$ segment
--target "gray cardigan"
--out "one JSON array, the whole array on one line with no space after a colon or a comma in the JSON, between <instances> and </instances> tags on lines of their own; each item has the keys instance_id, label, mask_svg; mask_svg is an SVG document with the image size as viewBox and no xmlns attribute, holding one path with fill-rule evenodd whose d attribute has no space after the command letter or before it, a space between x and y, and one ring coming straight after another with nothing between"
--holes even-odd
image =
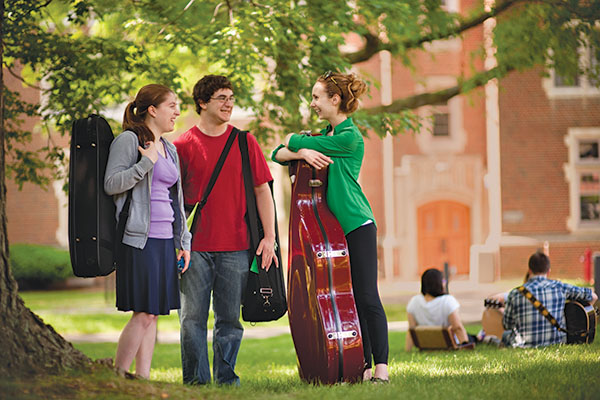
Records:
<instances>
[{"instance_id":1,"label":"gray cardigan","mask_svg":"<svg viewBox=\"0 0 600 400\"><path fill-rule=\"evenodd\" d=\"M137 135L131 131L125 131L114 139L111 145L105 174L104 189L108 195L112 195L116 206L116 217L117 221L126 200L128 191L133 188L129 216L125 228L123 243L133 247L143 249L146 243L150 226L150 191L154 164L148 157L144 156L137 162L139 152ZM176 247L187 250L191 249L191 235L186 227L179 159L175 147L168 141L164 140L166 150L177 165L179 176L176 186L177 190L176 198L171 197L179 212L175 212L174 235Z\"/></svg>"}]
</instances>

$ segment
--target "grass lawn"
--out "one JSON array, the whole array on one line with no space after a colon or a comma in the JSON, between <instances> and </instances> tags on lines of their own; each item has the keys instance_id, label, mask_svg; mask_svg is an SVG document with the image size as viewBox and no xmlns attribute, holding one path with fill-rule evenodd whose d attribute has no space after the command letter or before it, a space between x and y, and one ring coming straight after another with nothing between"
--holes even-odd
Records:
<instances>
[{"instance_id":1,"label":"grass lawn","mask_svg":"<svg viewBox=\"0 0 600 400\"><path fill-rule=\"evenodd\" d=\"M150 381L131 381L116 377L112 371L97 367L91 371L73 371L62 374L13 379L0 378L0 398L15 399L214 399L341 399L345 400L360 399L495 399L508 397L542 399L600 399L600 338L593 345L557 346L540 349L501 349L488 345L478 346L474 351L432 352L404 352L405 332L390 332L390 363L391 383L386 385L359 384L351 385L316 386L304 383L298 377L295 352L290 334L264 339L243 339L236 368L242 382L239 388L219 387L215 385L200 387L188 387L181 384L180 345L158 343L154 355ZM86 330L121 329L130 314L117 312L104 302L104 292L95 293L51 292L21 294L29 307L45 316L46 322L63 324L59 318L63 314L73 317L59 331L82 332ZM116 343L74 343L76 347L93 359L114 358ZM405 319L404 305L387 308L390 321ZM468 332L478 332L479 325L467 325ZM95 325L95 319L105 319L113 322ZM177 319L174 315L172 329L178 329ZM275 324L287 324L287 319L283 318ZM83 304L87 306L85 310L78 309Z\"/></svg>"},{"instance_id":2,"label":"grass lawn","mask_svg":"<svg viewBox=\"0 0 600 400\"><path fill-rule=\"evenodd\" d=\"M0 380L0 398L39 399L144 399L148 398L177 399L292 399L408 399L489 399L508 398L559 399L597 399L600 392L600 344L572 346L554 346L542 349L499 349L484 344L473 351L410 353L403 352L405 334L401 332L390 332L390 361L391 383L387 385L360 384L352 385L314 386L303 382L298 378L295 354L290 335L283 335L268 339L245 339L242 344L236 369L242 380L241 388L233 388L210 385L203 387L187 387L180 384L181 374L178 344L158 344L153 361L151 382L127 380L115 377L113 373L101 370L91 373L73 372L62 375L37 377L26 380ZM92 358L113 357L115 348L115 343L82 343L74 345Z\"/></svg>"},{"instance_id":3,"label":"grass lawn","mask_svg":"<svg viewBox=\"0 0 600 400\"><path fill-rule=\"evenodd\" d=\"M28 291L19 293L28 307L43 319L45 323L52 325L56 331L62 334L88 334L100 332L120 332L131 317L131 313L120 312L116 310L115 304L114 293L109 293L108 297L103 290L91 290L48 291ZM162 331L179 331L179 320L176 312L172 312L169 316L161 316L158 320L158 329ZM404 304L393 304L385 306L387 316L389 321L395 321L406 320L406 310ZM258 325L262 326L288 326L287 314L279 320ZM209 329L212 329L212 310L209 319ZM250 328L252 324L244 323L245 328Z\"/></svg>"}]
</instances>

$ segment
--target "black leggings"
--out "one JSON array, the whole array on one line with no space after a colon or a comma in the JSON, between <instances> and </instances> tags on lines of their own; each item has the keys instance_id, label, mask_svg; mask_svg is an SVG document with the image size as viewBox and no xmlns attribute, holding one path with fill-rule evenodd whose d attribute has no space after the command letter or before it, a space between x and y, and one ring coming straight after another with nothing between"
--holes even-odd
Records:
<instances>
[{"instance_id":1,"label":"black leggings","mask_svg":"<svg viewBox=\"0 0 600 400\"><path fill-rule=\"evenodd\" d=\"M346 235L349 252L353 290L361 329L366 369L371 368L372 357L375 364L388 363L388 355L389 351L387 319L379 296L377 282L378 271L377 264L377 231L374 222L357 228Z\"/></svg>"}]
</instances>

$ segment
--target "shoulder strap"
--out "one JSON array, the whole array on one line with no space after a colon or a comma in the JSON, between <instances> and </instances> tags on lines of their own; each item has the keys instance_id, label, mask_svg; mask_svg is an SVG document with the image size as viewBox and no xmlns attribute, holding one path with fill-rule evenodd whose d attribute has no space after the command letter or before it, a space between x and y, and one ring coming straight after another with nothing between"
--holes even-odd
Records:
<instances>
[{"instance_id":1,"label":"shoulder strap","mask_svg":"<svg viewBox=\"0 0 600 400\"><path fill-rule=\"evenodd\" d=\"M127 197L122 209L119 214L119 218L116 229L116 233L114 238L113 247L113 264L116 264L123 239L125 230L125 226L128 219L130 206L132 198L133 187L127 193ZM138 152L137 160L136 163L141 160L141 154Z\"/></svg>"},{"instance_id":2,"label":"shoulder strap","mask_svg":"<svg viewBox=\"0 0 600 400\"><path fill-rule=\"evenodd\" d=\"M239 131L234 127L231 132L214 169L205 190L201 200L197 203L195 212L192 224L190 228L190 232L195 232L195 229L200 212L205 205L208 197L214 186L222 168L226 158L232 145L236 135Z\"/></svg>"},{"instance_id":3,"label":"shoulder strap","mask_svg":"<svg viewBox=\"0 0 600 400\"><path fill-rule=\"evenodd\" d=\"M550 313L540 301L536 299L530 291L523 285L516 288L525 298L529 300L532 304L554 327L560 331L565 333L569 333L568 331L560 326L557 321Z\"/></svg>"},{"instance_id":4,"label":"shoulder strap","mask_svg":"<svg viewBox=\"0 0 600 400\"><path fill-rule=\"evenodd\" d=\"M125 227L129 215L129 211L132 195L132 189L130 189L127 194L126 200L119 214L119 218L116 230L116 233L113 244L113 262L117 262L116 257L119 252L119 247L121 246L124 235Z\"/></svg>"},{"instance_id":5,"label":"shoulder strap","mask_svg":"<svg viewBox=\"0 0 600 400\"><path fill-rule=\"evenodd\" d=\"M245 191L247 210L247 219L250 238L251 250L255 251L260 241L259 232L257 208L250 162L247 139L247 132L241 130L238 138L242 161L242 169Z\"/></svg>"},{"instance_id":6,"label":"shoulder strap","mask_svg":"<svg viewBox=\"0 0 600 400\"><path fill-rule=\"evenodd\" d=\"M241 131L238 138L242 161L242 169L244 181L247 209L247 222L250 235L250 256L253 260L256 256L255 253L260 241L259 222L255 195L249 155L246 131ZM261 295L268 296L272 295L272 289L267 276L267 272L262 268L258 267L258 271Z\"/></svg>"}]
</instances>

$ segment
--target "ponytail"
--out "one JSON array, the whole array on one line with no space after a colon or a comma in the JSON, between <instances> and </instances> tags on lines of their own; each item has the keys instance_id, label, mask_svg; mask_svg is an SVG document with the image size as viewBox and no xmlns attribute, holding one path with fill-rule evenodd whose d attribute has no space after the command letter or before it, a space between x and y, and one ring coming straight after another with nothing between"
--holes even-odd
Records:
<instances>
[{"instance_id":1,"label":"ponytail","mask_svg":"<svg viewBox=\"0 0 600 400\"><path fill-rule=\"evenodd\" d=\"M122 126L123 130L131 130L137 135L139 144L143 147L146 142L155 140L154 134L148 127L145 122L148 112L149 106L157 106L164 101L166 97L169 93L173 93L171 89L163 85L155 84L150 84L141 88L132 102L128 103L125 109Z\"/></svg>"}]
</instances>

